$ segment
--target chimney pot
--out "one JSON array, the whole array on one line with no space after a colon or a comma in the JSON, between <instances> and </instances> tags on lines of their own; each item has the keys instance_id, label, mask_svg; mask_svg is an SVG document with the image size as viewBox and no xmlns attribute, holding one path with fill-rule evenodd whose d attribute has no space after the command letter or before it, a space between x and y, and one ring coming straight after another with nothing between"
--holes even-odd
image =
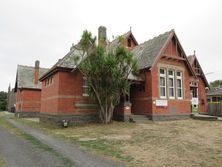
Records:
<instances>
[{"instance_id":1,"label":"chimney pot","mask_svg":"<svg viewBox=\"0 0 222 167\"><path fill-rule=\"evenodd\" d=\"M37 60L35 62L35 68L39 68L40 62L41 61Z\"/></svg>"},{"instance_id":2,"label":"chimney pot","mask_svg":"<svg viewBox=\"0 0 222 167\"><path fill-rule=\"evenodd\" d=\"M104 26L100 26L98 29L98 40L99 44L103 44L106 43L107 36L106 33L106 27Z\"/></svg>"},{"instance_id":3,"label":"chimney pot","mask_svg":"<svg viewBox=\"0 0 222 167\"><path fill-rule=\"evenodd\" d=\"M36 60L35 63L34 76L34 84L38 85L36 84L38 84L39 76L39 67L40 61Z\"/></svg>"}]
</instances>

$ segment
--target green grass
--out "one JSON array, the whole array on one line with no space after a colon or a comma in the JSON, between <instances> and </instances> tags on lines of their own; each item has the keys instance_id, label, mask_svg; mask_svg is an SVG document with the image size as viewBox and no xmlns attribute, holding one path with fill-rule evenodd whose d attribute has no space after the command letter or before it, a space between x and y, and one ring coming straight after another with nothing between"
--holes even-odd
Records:
<instances>
[{"instance_id":1,"label":"green grass","mask_svg":"<svg viewBox=\"0 0 222 167\"><path fill-rule=\"evenodd\" d=\"M82 126L76 126L62 129L50 128L40 124L23 119L14 119L21 123L35 128L39 128L50 134L77 145L86 150L99 154L107 156L117 161L121 161L130 167L163 166L178 166L182 167L201 166L211 167L209 166L219 167L222 163L222 121L212 121L184 120L177 121L155 122L150 122L146 124L136 124L117 122L108 125L94 124L86 124Z\"/></svg>"},{"instance_id":2,"label":"green grass","mask_svg":"<svg viewBox=\"0 0 222 167\"><path fill-rule=\"evenodd\" d=\"M4 159L0 157L0 167L7 167L6 163Z\"/></svg>"},{"instance_id":3,"label":"green grass","mask_svg":"<svg viewBox=\"0 0 222 167\"><path fill-rule=\"evenodd\" d=\"M99 154L107 155L112 157L117 158L121 160L129 162L133 160L133 157L131 156L124 156L123 151L116 146L121 145L121 143L117 142L109 142L109 143L105 140L86 141L83 141L73 140L73 143L78 144L84 147L95 151L101 153Z\"/></svg>"},{"instance_id":4,"label":"green grass","mask_svg":"<svg viewBox=\"0 0 222 167\"><path fill-rule=\"evenodd\" d=\"M89 141L80 141L78 137L67 137L67 134L70 133L71 128L60 129L47 126L46 127L39 124L35 122L30 121L26 119L19 119L15 118L13 119L20 123L25 124L34 128L39 128L43 130L52 135L54 135L65 140L67 140L72 143L76 145L76 144L82 147L83 149L93 151L91 152L98 153L104 155L113 157L118 159L122 161L130 162L133 160L133 156L125 155L119 146L122 143L118 141L112 141L112 142L105 140L102 139ZM92 124L87 124L83 125L78 125L74 127L77 128L83 129L88 127L89 126L96 126L101 125L101 129L97 129L95 132L95 136L94 137L99 133L98 131L104 135L107 134L105 133L110 134L110 130L106 132L107 131L103 131L110 125ZM127 127L131 127L135 125L127 123L123 124L121 122L118 126L123 127L121 128ZM86 130L81 132L86 136L90 133ZM61 135L57 135L56 132L65 132L64 135L60 134Z\"/></svg>"}]
</instances>

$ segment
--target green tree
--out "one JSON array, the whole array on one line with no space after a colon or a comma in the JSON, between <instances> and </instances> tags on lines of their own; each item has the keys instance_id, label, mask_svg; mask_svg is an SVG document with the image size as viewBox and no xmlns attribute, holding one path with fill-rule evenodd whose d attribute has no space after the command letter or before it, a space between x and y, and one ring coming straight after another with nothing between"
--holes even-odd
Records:
<instances>
[{"instance_id":1,"label":"green tree","mask_svg":"<svg viewBox=\"0 0 222 167\"><path fill-rule=\"evenodd\" d=\"M0 94L0 111L5 111L7 107L7 93L3 91L1 91Z\"/></svg>"},{"instance_id":2,"label":"green tree","mask_svg":"<svg viewBox=\"0 0 222 167\"><path fill-rule=\"evenodd\" d=\"M106 124L112 122L114 108L120 101L120 97L124 96L129 94L130 82L128 79L129 74L138 75L138 70L137 61L134 57L132 53L127 50L126 48L121 45L121 37L119 37L120 45L115 49L106 49L106 45L104 45L105 42L99 45L96 45L96 38L91 36L93 35L89 31L84 31L81 39L79 44L81 49L81 53L79 56L75 56L74 60L76 64L77 68L83 75L87 77L90 90L90 96L95 98L97 100L100 107L100 112L99 114L102 122Z\"/></svg>"},{"instance_id":3,"label":"green tree","mask_svg":"<svg viewBox=\"0 0 222 167\"><path fill-rule=\"evenodd\" d=\"M210 86L211 88L216 87L222 87L222 80L216 80L212 82L211 81Z\"/></svg>"}]
</instances>

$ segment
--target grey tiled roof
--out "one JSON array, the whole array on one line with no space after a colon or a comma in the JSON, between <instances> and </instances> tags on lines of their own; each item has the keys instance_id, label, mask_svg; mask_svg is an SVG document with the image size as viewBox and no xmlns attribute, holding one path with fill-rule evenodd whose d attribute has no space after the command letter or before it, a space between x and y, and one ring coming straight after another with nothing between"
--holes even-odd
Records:
<instances>
[{"instance_id":1,"label":"grey tiled roof","mask_svg":"<svg viewBox=\"0 0 222 167\"><path fill-rule=\"evenodd\" d=\"M40 76L40 80L41 80L51 72L55 69L60 67L61 68L66 68L71 69L75 68L75 64L74 57L77 56L81 56L82 53L79 45L77 44L78 45L73 45L70 49L70 50L63 58L58 60L58 62L43 75L42 76L41 78Z\"/></svg>"},{"instance_id":2,"label":"grey tiled roof","mask_svg":"<svg viewBox=\"0 0 222 167\"><path fill-rule=\"evenodd\" d=\"M16 80L17 88L32 88L41 89L41 82L37 82L39 83L36 85L34 83L34 73L35 67L28 66L18 65L17 71L17 75ZM48 69L44 68L39 68L39 77L43 76L42 75L48 71Z\"/></svg>"},{"instance_id":3,"label":"grey tiled roof","mask_svg":"<svg viewBox=\"0 0 222 167\"><path fill-rule=\"evenodd\" d=\"M188 60L192 68L192 66L195 60L195 58L197 62L200 69L201 69L201 73L200 77L204 80L206 87L209 87L209 84L203 71L197 58L195 55L191 55L187 57ZM196 70L194 69L193 69L194 71Z\"/></svg>"},{"instance_id":4,"label":"grey tiled roof","mask_svg":"<svg viewBox=\"0 0 222 167\"><path fill-rule=\"evenodd\" d=\"M149 67L151 67L155 61L156 58L163 47L167 41L169 37L174 31L175 30L171 30L171 31L165 33L153 38L148 41L145 42L139 45L135 48L132 51L132 52L138 59L139 68L142 69Z\"/></svg>"},{"instance_id":5,"label":"grey tiled roof","mask_svg":"<svg viewBox=\"0 0 222 167\"><path fill-rule=\"evenodd\" d=\"M75 64L74 59L75 56L80 56L81 54L81 50L79 45L78 44L76 45L71 47L70 51L61 59L53 66L53 68L58 67L69 68L73 69L71 68L75 68Z\"/></svg>"},{"instance_id":6,"label":"grey tiled roof","mask_svg":"<svg viewBox=\"0 0 222 167\"><path fill-rule=\"evenodd\" d=\"M187 57L190 64L192 65L195 59L195 56L193 55L191 55Z\"/></svg>"},{"instance_id":7,"label":"grey tiled roof","mask_svg":"<svg viewBox=\"0 0 222 167\"><path fill-rule=\"evenodd\" d=\"M218 95L222 96L222 87L218 87L220 88L211 88L209 91L208 89L207 96L211 96Z\"/></svg>"},{"instance_id":8,"label":"grey tiled roof","mask_svg":"<svg viewBox=\"0 0 222 167\"><path fill-rule=\"evenodd\" d=\"M117 37L116 39L112 40L114 41L108 42L106 49L108 50L112 50L117 48L121 43ZM124 39L128 37L131 33L129 30L128 32L122 35L122 36Z\"/></svg>"},{"instance_id":9,"label":"grey tiled roof","mask_svg":"<svg viewBox=\"0 0 222 167\"><path fill-rule=\"evenodd\" d=\"M146 68L151 66L158 55L158 54L163 47L169 37L174 30L172 30L170 31L160 35L159 36L152 39L139 45L135 48L132 51L136 57L137 59L138 57L139 65L140 69ZM61 59L47 72L45 76L44 76L39 80L41 80L50 73L50 72L59 67L65 68L69 68L71 69L75 68L75 66L74 57L81 54L81 50L79 45L78 44L74 46L72 46L72 47L68 53ZM112 50L116 48L116 47L120 45L120 42L118 38L117 38L111 42L108 42L107 46L107 50L111 49ZM124 38L127 38L131 33L130 31L121 36Z\"/></svg>"}]
</instances>

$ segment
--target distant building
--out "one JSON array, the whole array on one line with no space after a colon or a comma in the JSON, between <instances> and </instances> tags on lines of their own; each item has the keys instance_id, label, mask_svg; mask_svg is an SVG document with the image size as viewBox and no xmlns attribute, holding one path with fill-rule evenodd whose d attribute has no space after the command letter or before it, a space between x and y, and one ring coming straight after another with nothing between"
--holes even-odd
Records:
<instances>
[{"instance_id":1,"label":"distant building","mask_svg":"<svg viewBox=\"0 0 222 167\"><path fill-rule=\"evenodd\" d=\"M217 87L219 88L211 88L211 89L207 91L207 102L222 102L222 87Z\"/></svg>"},{"instance_id":2,"label":"distant building","mask_svg":"<svg viewBox=\"0 0 222 167\"><path fill-rule=\"evenodd\" d=\"M16 101L15 96L14 87L12 90L10 84L8 88L8 93L7 106L7 110L10 112L15 112L15 105Z\"/></svg>"},{"instance_id":3,"label":"distant building","mask_svg":"<svg viewBox=\"0 0 222 167\"><path fill-rule=\"evenodd\" d=\"M190 92L192 107L192 111L195 112L206 112L206 102L207 104L206 97L206 90L205 88L209 87L208 81L207 80L202 69L194 51L194 55L192 55L188 56L189 63L190 63L195 74L195 76L191 78L190 83Z\"/></svg>"},{"instance_id":4,"label":"distant building","mask_svg":"<svg viewBox=\"0 0 222 167\"><path fill-rule=\"evenodd\" d=\"M41 102L40 104L41 94L41 82L38 81L39 79L48 69L42 68L39 67L39 61L35 61L35 67L28 66L18 65L15 85L16 101L16 115L19 117L34 117L38 116L40 110Z\"/></svg>"}]
</instances>

